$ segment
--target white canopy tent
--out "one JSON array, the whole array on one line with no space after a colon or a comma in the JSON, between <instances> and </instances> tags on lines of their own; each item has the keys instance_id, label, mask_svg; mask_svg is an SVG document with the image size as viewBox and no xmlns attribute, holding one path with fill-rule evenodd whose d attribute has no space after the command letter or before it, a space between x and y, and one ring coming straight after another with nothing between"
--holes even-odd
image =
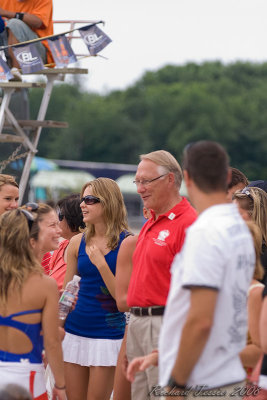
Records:
<instances>
[{"instance_id":1,"label":"white canopy tent","mask_svg":"<svg viewBox=\"0 0 267 400\"><path fill-rule=\"evenodd\" d=\"M30 182L30 192L29 197L31 201L44 201L51 200L56 201L60 198L68 194L73 193L79 193L84 184L96 178L93 175L84 171L61 169L63 170L47 171L40 171L34 175Z\"/></svg>"}]
</instances>

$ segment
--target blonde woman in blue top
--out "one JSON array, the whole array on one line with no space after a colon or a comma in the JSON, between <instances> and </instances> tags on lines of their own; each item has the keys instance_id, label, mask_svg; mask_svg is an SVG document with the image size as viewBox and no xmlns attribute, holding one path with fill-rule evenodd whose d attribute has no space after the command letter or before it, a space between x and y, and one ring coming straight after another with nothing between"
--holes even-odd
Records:
<instances>
[{"instance_id":1,"label":"blonde woman in blue top","mask_svg":"<svg viewBox=\"0 0 267 400\"><path fill-rule=\"evenodd\" d=\"M68 316L65 326L66 334L63 345L67 391L68 400L109 400L112 390L116 363L125 329L125 314L118 311L115 299L115 275L117 255L122 240L129 234L126 216L126 211L122 195L118 186L113 180L106 178L99 178L89 182L83 187L81 195L81 207L83 215L83 220L86 226L84 233L78 234L71 239L68 249L67 269L64 284L71 280L74 274L79 274L81 278L78 299L75 309Z\"/></svg>"}]
</instances>

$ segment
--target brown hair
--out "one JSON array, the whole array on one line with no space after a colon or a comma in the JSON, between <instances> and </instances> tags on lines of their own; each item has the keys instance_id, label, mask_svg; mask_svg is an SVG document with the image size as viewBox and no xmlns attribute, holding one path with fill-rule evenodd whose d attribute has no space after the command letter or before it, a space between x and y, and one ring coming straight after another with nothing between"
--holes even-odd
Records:
<instances>
[{"instance_id":1,"label":"brown hair","mask_svg":"<svg viewBox=\"0 0 267 400\"><path fill-rule=\"evenodd\" d=\"M26 215L19 209L5 212L0 218L0 298L2 303L6 304L8 296L8 291L10 287L21 291L23 284L30 274L35 272L42 274L42 270L40 265L36 259L29 241L30 237L29 228Z\"/></svg>"},{"instance_id":2,"label":"brown hair","mask_svg":"<svg viewBox=\"0 0 267 400\"><path fill-rule=\"evenodd\" d=\"M256 258L255 263L255 268L253 276L253 279L258 280L262 280L262 279L264 275L264 269L261 263L261 259L262 241L262 236L260 228L253 222L251 221L246 221L248 227L252 236L254 244Z\"/></svg>"},{"instance_id":3,"label":"brown hair","mask_svg":"<svg viewBox=\"0 0 267 400\"><path fill-rule=\"evenodd\" d=\"M64 217L67 224L71 232L79 232L80 228L85 228L85 223L84 225L82 213L80 206L80 195L78 194L72 194L60 199L57 203L57 207L60 211Z\"/></svg>"},{"instance_id":4,"label":"brown hair","mask_svg":"<svg viewBox=\"0 0 267 400\"><path fill-rule=\"evenodd\" d=\"M27 390L23 387L19 385L15 384L8 384L5 386L0 388L0 399L3 400L31 400L33 399L29 391Z\"/></svg>"},{"instance_id":5,"label":"brown hair","mask_svg":"<svg viewBox=\"0 0 267 400\"><path fill-rule=\"evenodd\" d=\"M106 235L108 239L108 247L111 249L115 249L118 245L120 233L125 230L128 230L127 213L122 194L117 184L114 180L107 178L103 178L101 177L87 183L83 186L81 193L81 198L84 192L87 187L90 187L94 196L98 197L103 208L103 215L106 226ZM91 224L86 224L85 233L86 243L95 235L95 227Z\"/></svg>"},{"instance_id":6,"label":"brown hair","mask_svg":"<svg viewBox=\"0 0 267 400\"><path fill-rule=\"evenodd\" d=\"M39 208L32 210L25 205L20 208L25 209L27 209L33 215L34 219L34 220L30 233L30 238L32 238L36 241L38 240L39 230L39 222L41 222L46 214L51 213L49 212L55 211L52 207L47 204L43 203L38 203L38 207Z\"/></svg>"},{"instance_id":7,"label":"brown hair","mask_svg":"<svg viewBox=\"0 0 267 400\"><path fill-rule=\"evenodd\" d=\"M262 240L267 244L267 193L263 190L257 187L245 187L242 191L238 191L233 194L233 200L237 200L241 208L247 211L251 218L256 224L260 228L262 236Z\"/></svg>"},{"instance_id":8,"label":"brown hair","mask_svg":"<svg viewBox=\"0 0 267 400\"><path fill-rule=\"evenodd\" d=\"M163 150L160 150L156 151L145 154L140 155L140 160L148 159L161 167L166 171L164 172L170 172L174 174L175 182L175 183L178 188L179 189L181 185L183 177L183 175L181 167L178 162L174 157L172 154L167 151Z\"/></svg>"},{"instance_id":9,"label":"brown hair","mask_svg":"<svg viewBox=\"0 0 267 400\"><path fill-rule=\"evenodd\" d=\"M203 193L210 193L216 191L227 191L227 179L229 167L229 159L227 154L223 147L219 143L210 141L201 141L192 143L186 146L184 150L183 169L187 171L189 176Z\"/></svg>"},{"instance_id":10,"label":"brown hair","mask_svg":"<svg viewBox=\"0 0 267 400\"><path fill-rule=\"evenodd\" d=\"M249 182L245 175L239 170L237 168L231 167L230 168L230 169L232 173L231 177L231 181L228 185L228 189L230 189L234 186L238 185L239 183L243 183L246 187L249 183Z\"/></svg>"},{"instance_id":11,"label":"brown hair","mask_svg":"<svg viewBox=\"0 0 267 400\"><path fill-rule=\"evenodd\" d=\"M10 175L0 174L0 189L1 191L1 186L6 185L11 185L16 187L19 188L19 187L15 180L13 176Z\"/></svg>"}]
</instances>

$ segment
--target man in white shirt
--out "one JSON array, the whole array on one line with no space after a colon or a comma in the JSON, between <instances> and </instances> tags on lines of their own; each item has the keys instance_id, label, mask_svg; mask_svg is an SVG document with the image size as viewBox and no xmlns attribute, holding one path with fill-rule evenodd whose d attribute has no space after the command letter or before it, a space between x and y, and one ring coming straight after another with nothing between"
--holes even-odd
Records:
<instances>
[{"instance_id":1,"label":"man in white shirt","mask_svg":"<svg viewBox=\"0 0 267 400\"><path fill-rule=\"evenodd\" d=\"M227 203L226 195L228 182L230 178L227 155L222 147L215 142L201 141L188 146L184 155L184 177L190 199L199 214L197 221L188 228L185 243L181 253L174 260L172 267L172 280L160 337L159 350L160 385L180 391L191 387L187 398L198 394L202 399L206 398L204 391L211 390L207 395L207 399L214 393L225 398L231 395L238 395L246 376L239 357L240 351L245 347L247 330L246 299L255 264L255 255L252 237L235 204Z\"/></svg>"},{"instance_id":2,"label":"man in white shirt","mask_svg":"<svg viewBox=\"0 0 267 400\"><path fill-rule=\"evenodd\" d=\"M187 230L184 246L174 259L171 269L171 282L159 340L159 366L160 386L154 388L150 396L167 396L166 399L176 399L180 398L193 399L200 397L201 399L242 397L245 387L246 374L241 363L239 354L246 344L247 328L247 315L246 306L247 294L255 266L255 254L253 240L246 224L240 216L237 206L227 201L227 189L231 176L229 170L228 157L224 149L217 142L201 141L187 146L184 153L184 177L189 197L199 214L198 218ZM136 359L128 367L128 379L133 380L135 372L146 369L149 365L156 365L157 357L153 352L147 356Z\"/></svg>"}]
</instances>

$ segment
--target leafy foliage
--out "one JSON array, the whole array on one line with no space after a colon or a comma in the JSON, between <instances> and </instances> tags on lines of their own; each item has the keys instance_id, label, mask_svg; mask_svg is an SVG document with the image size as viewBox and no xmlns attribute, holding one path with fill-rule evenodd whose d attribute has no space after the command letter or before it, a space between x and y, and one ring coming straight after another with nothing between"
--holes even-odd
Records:
<instances>
[{"instance_id":1,"label":"leafy foliage","mask_svg":"<svg viewBox=\"0 0 267 400\"><path fill-rule=\"evenodd\" d=\"M116 91L103 95L83 91L76 85L61 84L54 88L47 114L47 119L69 121L69 129L50 129L42 134L39 149L39 155L50 158L128 163L137 163L139 154L162 148L171 152L180 160L184 146L189 142L205 139L218 141L225 146L230 156L232 165L240 169L251 179L267 179L267 63L257 64L239 62L234 64L224 65L219 62L207 62L200 65L192 63L182 66L169 65L154 72L146 72L141 79L132 86L123 91ZM37 113L37 105L41 97L41 91L31 91L31 109L33 116Z\"/></svg>"}]
</instances>

